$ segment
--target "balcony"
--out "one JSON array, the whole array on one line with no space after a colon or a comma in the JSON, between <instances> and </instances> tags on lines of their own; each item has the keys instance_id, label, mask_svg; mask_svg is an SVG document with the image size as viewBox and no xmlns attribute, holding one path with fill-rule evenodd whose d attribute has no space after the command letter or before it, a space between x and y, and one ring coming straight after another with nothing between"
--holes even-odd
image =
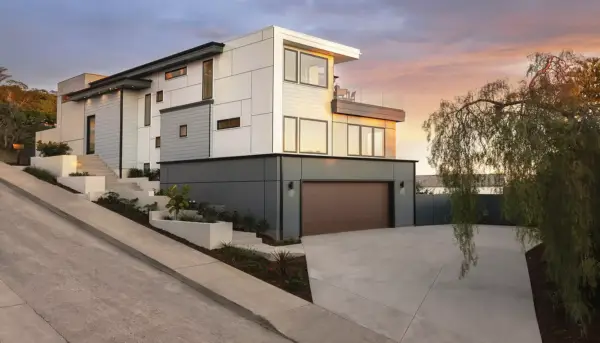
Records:
<instances>
[{"instance_id":1,"label":"balcony","mask_svg":"<svg viewBox=\"0 0 600 343\"><path fill-rule=\"evenodd\" d=\"M401 109L376 105L357 101L357 91L345 88L342 88L337 84L334 89L334 93L332 103L332 113L348 115L380 119L390 121L401 122L405 121L405 112Z\"/></svg>"}]
</instances>

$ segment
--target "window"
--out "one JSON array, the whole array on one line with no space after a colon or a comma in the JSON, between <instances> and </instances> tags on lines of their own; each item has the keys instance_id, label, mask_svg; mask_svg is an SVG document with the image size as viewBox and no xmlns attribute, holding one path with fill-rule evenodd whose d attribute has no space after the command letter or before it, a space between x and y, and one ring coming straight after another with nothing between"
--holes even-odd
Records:
<instances>
[{"instance_id":1,"label":"window","mask_svg":"<svg viewBox=\"0 0 600 343\"><path fill-rule=\"evenodd\" d=\"M233 118L221 120L217 121L217 130L227 129L240 127L240 117L235 117L237 118Z\"/></svg>"},{"instance_id":2,"label":"window","mask_svg":"<svg viewBox=\"0 0 600 343\"><path fill-rule=\"evenodd\" d=\"M284 80L287 81L297 82L298 59L298 55L297 51L285 49L284 56Z\"/></svg>"},{"instance_id":3,"label":"window","mask_svg":"<svg viewBox=\"0 0 600 343\"><path fill-rule=\"evenodd\" d=\"M289 117L284 117L284 146L283 148L284 152L292 152L297 153L297 118Z\"/></svg>"},{"instance_id":4,"label":"window","mask_svg":"<svg viewBox=\"0 0 600 343\"><path fill-rule=\"evenodd\" d=\"M213 60L211 59L203 62L203 68L202 91L202 99L205 100L213 98Z\"/></svg>"},{"instance_id":5,"label":"window","mask_svg":"<svg viewBox=\"0 0 600 343\"><path fill-rule=\"evenodd\" d=\"M162 102L163 102L163 91L158 91L156 94L156 101L157 103Z\"/></svg>"},{"instance_id":6,"label":"window","mask_svg":"<svg viewBox=\"0 0 600 343\"><path fill-rule=\"evenodd\" d=\"M354 156L360 155L360 126L352 125L348 125L348 155L356 155Z\"/></svg>"},{"instance_id":7,"label":"window","mask_svg":"<svg viewBox=\"0 0 600 343\"><path fill-rule=\"evenodd\" d=\"M322 121L314 120L300 119L300 152L304 153L327 154L328 137L327 130L327 121Z\"/></svg>"},{"instance_id":8,"label":"window","mask_svg":"<svg viewBox=\"0 0 600 343\"><path fill-rule=\"evenodd\" d=\"M374 128L374 156L382 157L384 156L385 134L385 130L381 128Z\"/></svg>"},{"instance_id":9,"label":"window","mask_svg":"<svg viewBox=\"0 0 600 343\"><path fill-rule=\"evenodd\" d=\"M151 94L146 94L145 97L145 103L144 122L144 126L150 126L151 124Z\"/></svg>"},{"instance_id":10,"label":"window","mask_svg":"<svg viewBox=\"0 0 600 343\"><path fill-rule=\"evenodd\" d=\"M145 173L149 172L150 170L150 163L144 163L143 165L143 169Z\"/></svg>"},{"instance_id":11,"label":"window","mask_svg":"<svg viewBox=\"0 0 600 343\"><path fill-rule=\"evenodd\" d=\"M187 125L180 125L179 130L179 137L187 137Z\"/></svg>"},{"instance_id":12,"label":"window","mask_svg":"<svg viewBox=\"0 0 600 343\"><path fill-rule=\"evenodd\" d=\"M183 76L187 74L187 67L183 67L181 68L166 72L165 75L165 80L169 80L178 77Z\"/></svg>"},{"instance_id":13,"label":"window","mask_svg":"<svg viewBox=\"0 0 600 343\"><path fill-rule=\"evenodd\" d=\"M327 88L328 84L327 79L327 74L328 62L326 58L316 56L304 53L301 53L300 62L300 83L318 86Z\"/></svg>"},{"instance_id":14,"label":"window","mask_svg":"<svg viewBox=\"0 0 600 343\"><path fill-rule=\"evenodd\" d=\"M158 137L155 137L155 148L160 148L161 144L161 140L160 136L156 136Z\"/></svg>"},{"instance_id":15,"label":"window","mask_svg":"<svg viewBox=\"0 0 600 343\"><path fill-rule=\"evenodd\" d=\"M367 156L384 157L385 151L385 129L364 126L352 125L348 125L348 156Z\"/></svg>"}]
</instances>

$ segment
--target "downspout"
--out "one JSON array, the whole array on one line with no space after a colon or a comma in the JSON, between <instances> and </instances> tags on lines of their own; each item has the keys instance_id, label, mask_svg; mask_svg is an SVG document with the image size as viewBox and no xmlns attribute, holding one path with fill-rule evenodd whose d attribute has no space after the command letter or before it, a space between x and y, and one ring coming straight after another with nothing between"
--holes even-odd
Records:
<instances>
[{"instance_id":1,"label":"downspout","mask_svg":"<svg viewBox=\"0 0 600 343\"><path fill-rule=\"evenodd\" d=\"M123 151L123 115L124 101L123 97L124 93L123 89L120 89L120 113L119 144L119 178L123 177L122 173Z\"/></svg>"}]
</instances>

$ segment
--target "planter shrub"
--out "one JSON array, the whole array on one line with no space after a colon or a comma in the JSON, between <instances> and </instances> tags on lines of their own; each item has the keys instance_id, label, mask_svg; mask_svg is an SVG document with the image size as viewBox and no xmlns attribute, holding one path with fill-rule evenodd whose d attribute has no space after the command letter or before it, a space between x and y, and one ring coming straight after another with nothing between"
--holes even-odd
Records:
<instances>
[{"instance_id":1,"label":"planter shrub","mask_svg":"<svg viewBox=\"0 0 600 343\"><path fill-rule=\"evenodd\" d=\"M89 172L73 172L75 173L70 173L69 176L74 177L91 176L93 176L88 173Z\"/></svg>"},{"instance_id":2,"label":"planter shrub","mask_svg":"<svg viewBox=\"0 0 600 343\"><path fill-rule=\"evenodd\" d=\"M47 170L40 168L29 166L25 168L22 170L34 176L39 179L47 182L53 184L57 184L56 178Z\"/></svg>"},{"instance_id":3,"label":"planter shrub","mask_svg":"<svg viewBox=\"0 0 600 343\"><path fill-rule=\"evenodd\" d=\"M144 177L144 171L138 168L132 168L130 169L129 169L127 177L130 178Z\"/></svg>"},{"instance_id":4,"label":"planter shrub","mask_svg":"<svg viewBox=\"0 0 600 343\"><path fill-rule=\"evenodd\" d=\"M45 157L65 155L69 155L71 149L66 142L54 142L50 141L44 144L40 139L37 143L36 151L40 152L40 157Z\"/></svg>"}]
</instances>

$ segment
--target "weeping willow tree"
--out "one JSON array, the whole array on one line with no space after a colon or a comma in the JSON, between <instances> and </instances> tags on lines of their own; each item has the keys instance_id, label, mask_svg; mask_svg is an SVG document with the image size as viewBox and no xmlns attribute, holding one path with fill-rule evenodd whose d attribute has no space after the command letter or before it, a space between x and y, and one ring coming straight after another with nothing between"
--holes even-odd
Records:
<instances>
[{"instance_id":1,"label":"weeping willow tree","mask_svg":"<svg viewBox=\"0 0 600 343\"><path fill-rule=\"evenodd\" d=\"M435 167L443 182L450 192L455 237L464 256L462 276L477 264L478 257L474 240L477 218L476 194L481 172L504 173L504 216L519 223L518 238L524 241L543 243L548 278L556 285L559 298L569 317L584 326L592 318L600 274L600 59L583 57L567 51L559 55L539 54L532 55L526 78L516 85L503 81L488 83L478 90L457 98L453 101L442 101L439 108L423 125L430 144L430 164Z\"/></svg>"}]
</instances>

